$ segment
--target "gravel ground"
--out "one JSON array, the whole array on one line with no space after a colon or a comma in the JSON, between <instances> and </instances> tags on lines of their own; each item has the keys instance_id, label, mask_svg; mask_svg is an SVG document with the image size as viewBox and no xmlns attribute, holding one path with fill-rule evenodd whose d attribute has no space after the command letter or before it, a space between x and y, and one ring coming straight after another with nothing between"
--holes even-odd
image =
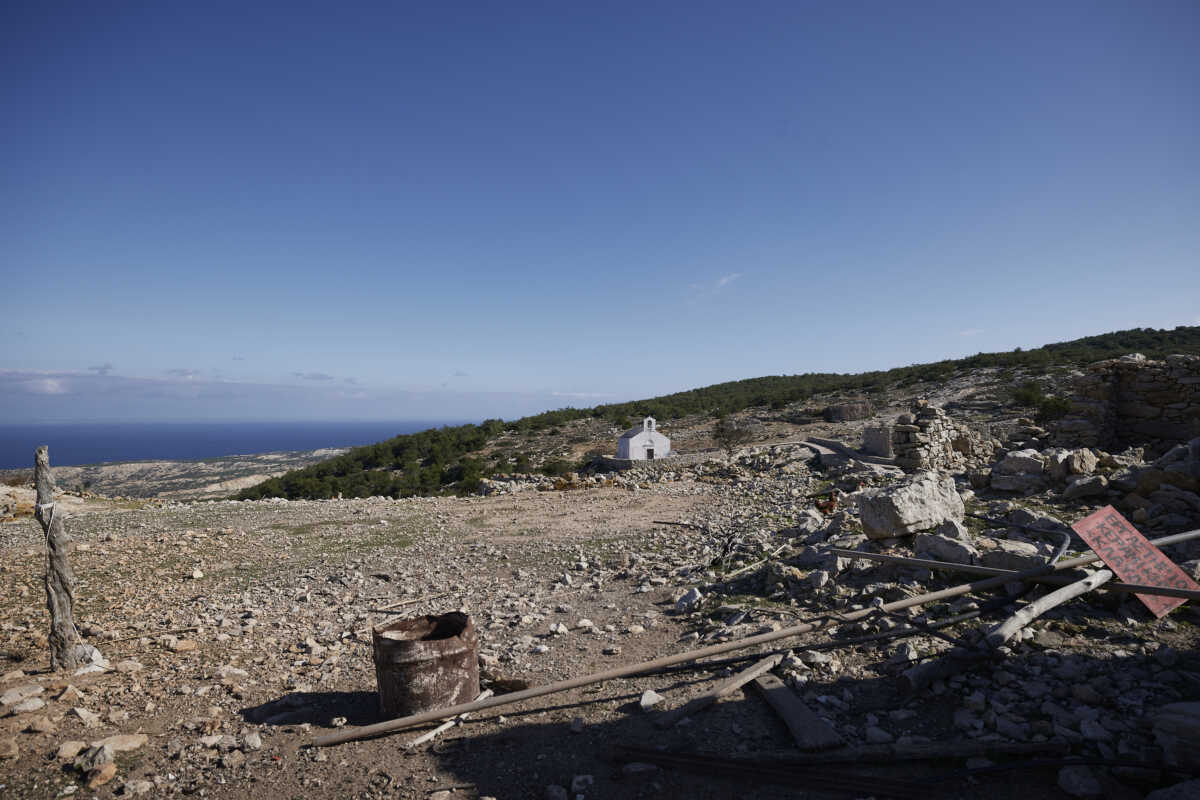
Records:
<instances>
[{"instance_id":1,"label":"gravel ground","mask_svg":"<svg viewBox=\"0 0 1200 800\"><path fill-rule=\"evenodd\" d=\"M308 745L322 732L379 721L367 626L386 617L370 610L409 599L404 615L466 610L480 631L484 684L502 692L520 682L536 685L787 626L791 622L938 588L955 580L843 559L815 561L804 541L852 533L853 519L838 511L828 520L812 511L807 494L853 475L821 474L779 453L748 457L741 466L710 466L639 486L454 499L212 502L78 513L70 518L80 629L112 665L108 671L72 676L47 673L40 530L30 519L0 525L0 692L12 692L0 722L0 790L5 797L114 796L475 798L480 797L843 797L848 795L617 763L609 755L617 743L743 756L795 751L787 729L758 695L738 693L667 732L652 725L654 715L710 688L727 667L614 680L479 713L427 745L404 748L423 729L319 750ZM952 679L917 698L900 697L893 680L901 661L950 647L932 634L817 653L799 648L833 638L883 633L905 622L883 616L783 642L797 649L777 671L847 744L941 741L1059 741L1090 757L1142 757L1155 746L1144 717L1162 704L1197 696L1195 616L1186 608L1161 621L1120 600L1077 604L1037 625L1004 663ZM924 785L928 797L1062 797L1057 768L1029 767L1019 773ZM69 743L88 745L113 737L115 774L90 789ZM877 772L894 778L931 779L964 766L952 761L918 768L908 764ZM905 617L920 622L973 608L967 598ZM1138 773L1119 786L1137 795L1162 777ZM649 713L638 702L649 688L666 698ZM676 607L676 600L695 587L703 599ZM843 773L871 775L874 768L858 764Z\"/></svg>"}]
</instances>

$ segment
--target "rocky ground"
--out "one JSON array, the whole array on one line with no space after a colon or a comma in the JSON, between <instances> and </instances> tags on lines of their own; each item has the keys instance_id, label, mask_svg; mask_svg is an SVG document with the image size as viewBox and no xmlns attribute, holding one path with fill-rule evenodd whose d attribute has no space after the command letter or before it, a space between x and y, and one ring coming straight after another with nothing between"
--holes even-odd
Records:
<instances>
[{"instance_id":1,"label":"rocky ground","mask_svg":"<svg viewBox=\"0 0 1200 800\"><path fill-rule=\"evenodd\" d=\"M986 660L912 691L912 669L939 659L1050 589L985 591L889 612L906 600L978 577L871 561L866 554L932 558L964 566L1022 569L1045 563L1062 535L1046 534L1111 503L1152 537L1200 527L1200 448L1163 444L1117 453L1059 447L1007 400L1013 384L1034 376L1052 391L1058 377L975 369L938 383L895 387L873 398L876 414L866 419L825 423L819 406L846 398L812 398L811 408L751 409L735 415L757 438L730 461L713 447L711 418L687 418L664 425L677 451L712 453L701 463L660 463L626 473L507 477L488 482L485 497L308 501L197 501L313 459L314 454L59 469L59 508L69 515L79 629L94 650L79 674L48 672L41 531L31 517L32 491L19 477L3 489L6 521L0 529L0 792L6 797L113 796L511 798L888 796L969 797L1196 797L1200 735L1199 618L1190 603L1157 620L1131 595L1096 591L1047 613ZM405 746L432 726L326 748L311 746L316 736L380 721L369 628L387 618L465 610L479 629L482 686L499 694L817 621L819 629L710 658L697 667L611 680L476 713L428 743ZM840 749L820 755L843 791L819 788L816 775L728 777L654 765L655 754L619 757L618 745L719 757L758 758L785 768L800 754L789 728L758 692L738 690L674 727L660 728L655 721L771 651L782 657L771 672L813 713L804 727L868 753L839 765ZM939 447L936 432L971 429L968 454L947 471L911 473L853 454L865 427L883 422L903 425L917 448ZM601 420L582 420L539 434L506 433L492 449L575 460L610 443L614 432ZM961 752L942 760L899 761L903 751L946 744ZM1194 576L1200 576L1200 543L1165 549ZM903 786L861 783L870 778L909 781Z\"/></svg>"},{"instance_id":2,"label":"rocky ground","mask_svg":"<svg viewBox=\"0 0 1200 800\"><path fill-rule=\"evenodd\" d=\"M1059 759L1064 748L1092 765L1029 764L1029 755L840 766L839 774L921 781L918 793L931 797L1139 797L1186 778L1182 773L1130 767L1176 763L1195 733L1194 717L1173 705L1199 697L1198 618L1189 604L1156 621L1134 598L1097 592L1058 608L1029 627L995 659L907 696L897 678L1042 593L1041 588L996 611L991 592L848 621L844 615L961 582L967 577L830 554L827 546L1015 567L1042 562L1051 547L1019 525L1054 526L1137 492L1140 479L1192 470L1187 449L1159 466L1092 452L1093 458L998 454L1026 461L993 472L996 479L1025 474L1021 492L998 490L978 473L906 478L897 470L812 447L763 444L744 450L736 460L567 481L572 490L512 486L495 496L468 498L163 503L161 508L129 508L99 500L70 516L80 630L101 656L79 675L48 673L40 530L29 517L0 525L0 567L7 590L0 600L0 787L6 797L133 796L515 798L869 796L870 789L838 793L813 790L809 780L782 785L612 759L618 744L778 761L797 753L788 729L758 694L739 691L676 727L660 730L653 720L751 662L614 680L480 712L426 745L404 747L426 728L325 748L310 746L316 735L379 721L368 628L389 615L465 610L480 630L483 687L501 693L821 619L822 629L732 655L787 649L774 672L846 744L902 747L924 743L1029 744ZM897 517L880 536L892 497L923 480L952 507L914 536ZM1141 524L1153 536L1200 523L1184 501L1147 503ZM1085 467L1105 481L1101 488L1065 497ZM1200 555L1192 545L1169 550L1178 562ZM942 626L948 616L984 614Z\"/></svg>"}]
</instances>

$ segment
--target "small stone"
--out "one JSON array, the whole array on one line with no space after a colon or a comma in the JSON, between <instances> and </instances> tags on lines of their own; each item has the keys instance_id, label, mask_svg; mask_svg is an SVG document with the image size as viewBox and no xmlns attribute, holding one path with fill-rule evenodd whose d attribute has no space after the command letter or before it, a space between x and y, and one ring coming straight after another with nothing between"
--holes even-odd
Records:
<instances>
[{"instance_id":1,"label":"small stone","mask_svg":"<svg viewBox=\"0 0 1200 800\"><path fill-rule=\"evenodd\" d=\"M137 734L121 734L110 736L104 739L92 743L93 747L100 746L107 746L111 748L113 752L129 752L142 748L148 741L148 735L139 733Z\"/></svg>"},{"instance_id":2,"label":"small stone","mask_svg":"<svg viewBox=\"0 0 1200 800\"><path fill-rule=\"evenodd\" d=\"M235 768L244 764L246 760L245 754L239 750L233 750L221 756L220 761L220 765L225 768Z\"/></svg>"},{"instance_id":3,"label":"small stone","mask_svg":"<svg viewBox=\"0 0 1200 800\"><path fill-rule=\"evenodd\" d=\"M94 789L104 785L111 781L116 775L116 764L112 762L108 762L89 773L86 785L88 789Z\"/></svg>"},{"instance_id":4,"label":"small stone","mask_svg":"<svg viewBox=\"0 0 1200 800\"><path fill-rule=\"evenodd\" d=\"M55 731L55 725L49 718L43 715L40 715L32 718L24 729L25 732L34 733L50 733Z\"/></svg>"},{"instance_id":5,"label":"small stone","mask_svg":"<svg viewBox=\"0 0 1200 800\"><path fill-rule=\"evenodd\" d=\"M168 649L174 652L187 652L197 650L197 644L194 640L188 639L180 639L168 644Z\"/></svg>"},{"instance_id":6,"label":"small stone","mask_svg":"<svg viewBox=\"0 0 1200 800\"><path fill-rule=\"evenodd\" d=\"M263 745L260 733L253 731L243 736L242 747L243 751L256 751L261 749Z\"/></svg>"},{"instance_id":7,"label":"small stone","mask_svg":"<svg viewBox=\"0 0 1200 800\"><path fill-rule=\"evenodd\" d=\"M203 571L197 568L192 571L190 576L193 580L197 580L202 579L204 575Z\"/></svg>"},{"instance_id":8,"label":"small stone","mask_svg":"<svg viewBox=\"0 0 1200 800\"><path fill-rule=\"evenodd\" d=\"M248 678L249 674L246 670L230 665L224 665L218 668L217 674L223 682L237 682Z\"/></svg>"},{"instance_id":9,"label":"small stone","mask_svg":"<svg viewBox=\"0 0 1200 800\"><path fill-rule=\"evenodd\" d=\"M628 777L635 777L648 775L657 772L659 768L656 765L644 762L632 762L625 764L622 768L622 774Z\"/></svg>"},{"instance_id":10,"label":"small stone","mask_svg":"<svg viewBox=\"0 0 1200 800\"><path fill-rule=\"evenodd\" d=\"M30 697L19 702L11 706L9 710L14 714L20 714L27 713L39 710L45 707L46 703L39 697Z\"/></svg>"},{"instance_id":11,"label":"small stone","mask_svg":"<svg viewBox=\"0 0 1200 800\"><path fill-rule=\"evenodd\" d=\"M77 705L86 699L82 692L72 685L68 685L56 698L60 702L73 704Z\"/></svg>"},{"instance_id":12,"label":"small stone","mask_svg":"<svg viewBox=\"0 0 1200 800\"><path fill-rule=\"evenodd\" d=\"M675 610L679 613L687 613L692 611L701 604L704 598L703 594L697 588L693 587L676 601L675 606Z\"/></svg>"},{"instance_id":13,"label":"small stone","mask_svg":"<svg viewBox=\"0 0 1200 800\"><path fill-rule=\"evenodd\" d=\"M655 706L662 702L666 698L651 689L644 691L639 701L639 706L643 712L648 712Z\"/></svg>"},{"instance_id":14,"label":"small stone","mask_svg":"<svg viewBox=\"0 0 1200 800\"><path fill-rule=\"evenodd\" d=\"M1106 742L1112 740L1112 734L1098 722L1092 719L1085 719L1080 722L1079 730L1082 736L1086 739L1097 742Z\"/></svg>"},{"instance_id":15,"label":"small stone","mask_svg":"<svg viewBox=\"0 0 1200 800\"><path fill-rule=\"evenodd\" d=\"M119 661L115 666L117 672L125 674L131 674L142 670L144 667L140 662L130 659Z\"/></svg>"},{"instance_id":16,"label":"small stone","mask_svg":"<svg viewBox=\"0 0 1200 800\"><path fill-rule=\"evenodd\" d=\"M61 761L73 761L80 752L87 748L87 743L77 740L69 740L60 744L56 754L56 758Z\"/></svg>"},{"instance_id":17,"label":"small stone","mask_svg":"<svg viewBox=\"0 0 1200 800\"><path fill-rule=\"evenodd\" d=\"M1061 768L1058 774L1057 782L1060 789L1069 795L1087 800L1095 800L1104 796L1104 790L1101 782L1096 775L1089 767L1080 765L1073 765Z\"/></svg>"},{"instance_id":18,"label":"small stone","mask_svg":"<svg viewBox=\"0 0 1200 800\"><path fill-rule=\"evenodd\" d=\"M15 738L0 738L0 759L16 759L19 755L19 747Z\"/></svg>"},{"instance_id":19,"label":"small stone","mask_svg":"<svg viewBox=\"0 0 1200 800\"><path fill-rule=\"evenodd\" d=\"M100 715L96 713L77 706L72 709L72 712L83 722L84 726L89 728L98 726L101 721Z\"/></svg>"},{"instance_id":20,"label":"small stone","mask_svg":"<svg viewBox=\"0 0 1200 800\"><path fill-rule=\"evenodd\" d=\"M106 745L97 745L89 748L78 755L74 761L74 767L81 772L88 773L93 771L104 765L113 762L114 752L112 748Z\"/></svg>"},{"instance_id":21,"label":"small stone","mask_svg":"<svg viewBox=\"0 0 1200 800\"><path fill-rule=\"evenodd\" d=\"M894 741L894 737L884 729L874 725L870 725L866 727L864 734L867 741L873 744L885 744Z\"/></svg>"},{"instance_id":22,"label":"small stone","mask_svg":"<svg viewBox=\"0 0 1200 800\"><path fill-rule=\"evenodd\" d=\"M154 786L153 782L146 780L133 780L124 782L121 790L123 795L128 796L137 796L145 794L153 790Z\"/></svg>"},{"instance_id":23,"label":"small stone","mask_svg":"<svg viewBox=\"0 0 1200 800\"><path fill-rule=\"evenodd\" d=\"M553 784L545 787L543 796L545 800L568 800L569 796L566 788L562 786Z\"/></svg>"},{"instance_id":24,"label":"small stone","mask_svg":"<svg viewBox=\"0 0 1200 800\"><path fill-rule=\"evenodd\" d=\"M0 697L0 706L12 706L28 698L36 696L44 692L44 687L37 685L24 685L7 689Z\"/></svg>"},{"instance_id":25,"label":"small stone","mask_svg":"<svg viewBox=\"0 0 1200 800\"><path fill-rule=\"evenodd\" d=\"M594 785L595 781L594 776L590 774L575 775L572 779L570 790L572 795L577 795L585 792Z\"/></svg>"}]
</instances>

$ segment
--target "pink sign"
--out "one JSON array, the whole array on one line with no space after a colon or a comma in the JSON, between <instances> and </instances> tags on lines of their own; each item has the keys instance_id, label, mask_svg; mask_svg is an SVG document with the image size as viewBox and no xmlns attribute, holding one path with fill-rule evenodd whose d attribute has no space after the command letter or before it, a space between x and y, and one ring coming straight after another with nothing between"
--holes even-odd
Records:
<instances>
[{"instance_id":1,"label":"pink sign","mask_svg":"<svg viewBox=\"0 0 1200 800\"><path fill-rule=\"evenodd\" d=\"M1194 581L1129 523L1125 518L1110 505L1075 523L1071 527L1101 558L1106 565L1124 582L1143 585L1195 590L1200 588ZM1187 600L1183 599L1139 594L1137 596L1156 617L1160 618Z\"/></svg>"}]
</instances>

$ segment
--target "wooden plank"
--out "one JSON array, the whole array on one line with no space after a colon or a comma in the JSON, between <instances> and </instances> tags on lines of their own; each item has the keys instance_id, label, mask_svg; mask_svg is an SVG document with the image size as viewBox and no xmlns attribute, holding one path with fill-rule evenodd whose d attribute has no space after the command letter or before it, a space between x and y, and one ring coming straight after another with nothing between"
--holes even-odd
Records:
<instances>
[{"instance_id":1,"label":"wooden plank","mask_svg":"<svg viewBox=\"0 0 1200 800\"><path fill-rule=\"evenodd\" d=\"M842 742L841 738L831 726L805 705L793 691L774 675L769 674L754 678L753 684L789 728L800 750L812 750L827 749L841 746Z\"/></svg>"},{"instance_id":2,"label":"wooden plank","mask_svg":"<svg viewBox=\"0 0 1200 800\"><path fill-rule=\"evenodd\" d=\"M782 661L782 654L776 654L762 660L705 693L693 699L681 707L660 714L655 723L658 728L663 729L674 726L688 716L710 706L718 700L772 669Z\"/></svg>"}]
</instances>

